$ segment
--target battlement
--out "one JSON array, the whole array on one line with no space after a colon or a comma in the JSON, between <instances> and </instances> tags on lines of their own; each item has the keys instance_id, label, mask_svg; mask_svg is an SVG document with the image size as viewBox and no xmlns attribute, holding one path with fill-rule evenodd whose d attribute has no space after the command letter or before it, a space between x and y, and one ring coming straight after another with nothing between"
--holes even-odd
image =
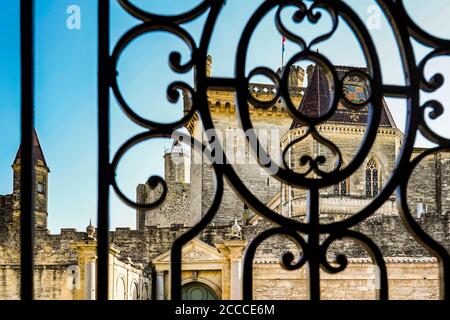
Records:
<instances>
[{"instance_id":1,"label":"battlement","mask_svg":"<svg viewBox=\"0 0 450 320\"><path fill-rule=\"evenodd\" d=\"M213 87L209 87L207 94L209 107L212 114L216 113L225 113L234 114L236 111L236 92L233 88ZM305 71L302 67L294 65L290 69L288 82L290 98L294 104L299 104L306 91L304 84ZM277 87L273 84L257 83L253 82L248 85L249 92L256 100L263 101L268 101L273 100L277 93ZM285 110L282 103L282 99L278 99L270 108L263 107L252 104L250 100L248 104L251 114L263 116L278 116L289 117L289 115ZM192 109L192 103L190 95L187 90L183 90L184 114L186 114ZM193 117L187 122L186 127L191 135L194 133L195 124L199 119L196 112ZM207 66L207 76L210 77L212 68L212 57L208 55ZM277 73L279 78L284 69L278 68Z\"/></svg>"}]
</instances>

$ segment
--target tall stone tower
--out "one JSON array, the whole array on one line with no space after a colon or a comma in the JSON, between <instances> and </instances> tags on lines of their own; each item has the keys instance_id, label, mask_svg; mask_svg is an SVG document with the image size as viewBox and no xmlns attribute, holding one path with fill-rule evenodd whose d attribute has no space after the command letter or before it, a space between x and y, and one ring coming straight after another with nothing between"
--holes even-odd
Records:
<instances>
[{"instance_id":1,"label":"tall stone tower","mask_svg":"<svg viewBox=\"0 0 450 320\"><path fill-rule=\"evenodd\" d=\"M207 92L208 98L208 103L218 140L224 149L227 159L247 186L261 202L266 203L270 201L279 194L281 186L279 181L273 178L261 168L248 144L244 133L240 126L236 112L236 93L232 88L209 87ZM271 108L264 108L256 104L249 102L248 106L253 126L261 144L274 160L281 154L280 143L280 138L288 129L293 120L285 110L280 99ZM198 221L208 212L215 194L214 172L208 159L195 151L191 149L190 174L190 206L192 218ZM221 205L212 222L216 226L225 226L233 224L236 218L241 223L245 224L253 214L225 181ZM289 89L292 101L296 104L300 104L303 94L304 70L299 66L293 66L289 72ZM249 83L249 91L253 98L260 101L269 101L275 98L276 92L275 84L255 83ZM186 126L191 136L205 145L210 145L197 112ZM193 105L186 91L184 98L184 109L187 113ZM208 57L206 69L207 76L211 76L212 66L212 58ZM280 68L277 72L283 72ZM220 161L220 155L216 160Z\"/></svg>"},{"instance_id":2,"label":"tall stone tower","mask_svg":"<svg viewBox=\"0 0 450 320\"><path fill-rule=\"evenodd\" d=\"M167 194L166 198L162 204L156 208L148 210L141 209L137 209L136 214L136 229L143 231L147 226L154 227L169 227L175 225L179 225L192 226L194 220L191 218L188 199L189 193L189 177L186 168L188 164L188 155L183 148L180 140L175 140L170 148L166 149L164 153L164 179L167 185ZM147 183L137 185L136 196L137 203L152 203L161 196L162 190L161 185L154 188Z\"/></svg>"},{"instance_id":3,"label":"tall stone tower","mask_svg":"<svg viewBox=\"0 0 450 320\"><path fill-rule=\"evenodd\" d=\"M48 202L48 174L50 171L47 165L36 131L33 132L33 142L35 157L35 222L36 230L47 231ZM20 214L20 183L21 161L21 146L19 148L12 166L14 174L13 175L13 222L19 224Z\"/></svg>"}]
</instances>

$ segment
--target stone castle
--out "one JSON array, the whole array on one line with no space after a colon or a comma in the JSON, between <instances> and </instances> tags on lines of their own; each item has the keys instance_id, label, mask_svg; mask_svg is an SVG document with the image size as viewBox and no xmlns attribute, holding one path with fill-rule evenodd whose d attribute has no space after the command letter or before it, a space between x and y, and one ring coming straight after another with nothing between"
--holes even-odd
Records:
<instances>
[{"instance_id":1,"label":"stone castle","mask_svg":"<svg viewBox=\"0 0 450 320\"><path fill-rule=\"evenodd\" d=\"M171 243L198 221L207 211L214 197L214 175L210 163L202 156L174 141L173 146L164 153L165 173L169 193L162 205L152 210L136 210L136 230L118 228L110 233L111 241L109 279L109 298L125 300L170 299L169 272ZM182 293L184 299L242 299L242 262L248 242L273 224L254 214L226 183L222 202L211 224L194 240L184 246L182 256ZM36 178L35 299L96 299L96 230L91 224L82 232L63 228L59 234L50 234L47 228L47 210L49 169L36 132L34 137ZM382 251L387 266L390 299L437 299L439 295L439 276L437 262L406 230L399 216L395 194L374 214L355 228L373 239ZM209 103L212 116L228 159L242 157L247 160L233 164L241 179L259 200L278 213L292 219L304 220L306 211L306 194L304 190L285 185L263 172L246 144L236 116L235 91L221 88L209 88ZM339 221L353 215L369 204L390 177L402 143L403 134L396 126L385 102L378 134L370 155L353 175L336 185L320 191L320 217L322 222ZM449 220L450 208L450 153L440 153L424 159L415 170L408 189L408 201L411 209L422 228L449 250L450 246ZM331 149L312 138L308 137L291 146L291 142L303 136L306 131L304 124L293 120L285 110L282 100L277 100L268 108L249 102L252 123L264 147L277 146L271 156L287 147L291 148L285 161L295 172L305 170L298 160L305 155L314 156L323 155L328 159L320 166L323 171L332 170L335 160ZM298 248L285 237L275 235L261 244L254 259L254 299L306 299L308 295L308 281L305 267L295 271L284 271L279 264L279 255L287 251L298 254ZM338 75L345 78L345 92L347 100L362 103L362 108L346 108L344 101L329 120L317 127L318 134L334 142L341 151L344 165L352 159L364 135L368 114L363 102L369 94L363 78L352 73L353 69L361 73L365 69L336 66ZM18 299L20 295L20 241L19 228L20 206L20 147L12 166L14 172L13 193L0 197L0 299ZM377 286L377 272L366 252L352 242L342 241L330 247L330 262L334 253L346 253L349 263L345 271L335 274L321 273L321 299L374 299ZM299 111L310 116L324 115L330 102L331 91L325 70L318 66L309 66L306 71L297 66L290 69L289 86L292 102L299 106ZM272 101L276 93L276 86L251 82L249 89L254 101ZM137 186L137 203L149 203L158 196L159 189L142 184ZM196 113L186 127L192 136L207 144L199 117ZM184 105L186 113L191 107L189 95L185 94ZM209 56L207 71L211 75L212 60ZM416 148L413 155L420 154L424 149Z\"/></svg>"}]
</instances>

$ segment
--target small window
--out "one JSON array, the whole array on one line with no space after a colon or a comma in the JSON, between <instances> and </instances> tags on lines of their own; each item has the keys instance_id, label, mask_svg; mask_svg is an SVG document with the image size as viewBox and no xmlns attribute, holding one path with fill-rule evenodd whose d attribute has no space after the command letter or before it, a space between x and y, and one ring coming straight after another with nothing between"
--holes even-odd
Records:
<instances>
[{"instance_id":1,"label":"small window","mask_svg":"<svg viewBox=\"0 0 450 320\"><path fill-rule=\"evenodd\" d=\"M37 185L37 192L40 193L44 193L45 191L45 187L43 182L38 182Z\"/></svg>"},{"instance_id":2,"label":"small window","mask_svg":"<svg viewBox=\"0 0 450 320\"><path fill-rule=\"evenodd\" d=\"M419 219L425 214L428 212L428 207L426 203L418 203L417 206L417 218Z\"/></svg>"},{"instance_id":3,"label":"small window","mask_svg":"<svg viewBox=\"0 0 450 320\"><path fill-rule=\"evenodd\" d=\"M350 183L350 179L345 179L338 183L339 184L334 185L334 195L339 196L344 196L348 194L349 192ZM338 169L335 164L335 170L339 170ZM346 167L346 164L344 164L343 167Z\"/></svg>"}]
</instances>

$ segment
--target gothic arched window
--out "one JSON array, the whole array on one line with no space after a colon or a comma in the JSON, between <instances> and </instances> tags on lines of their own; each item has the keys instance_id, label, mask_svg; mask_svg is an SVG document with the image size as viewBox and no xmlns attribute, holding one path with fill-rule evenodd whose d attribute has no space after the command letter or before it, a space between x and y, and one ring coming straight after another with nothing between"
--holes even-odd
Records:
<instances>
[{"instance_id":1,"label":"gothic arched window","mask_svg":"<svg viewBox=\"0 0 450 320\"><path fill-rule=\"evenodd\" d=\"M348 187L347 180L346 180L341 181L341 182L334 186L334 194L337 195L347 195L347 189Z\"/></svg>"},{"instance_id":2,"label":"gothic arched window","mask_svg":"<svg viewBox=\"0 0 450 320\"><path fill-rule=\"evenodd\" d=\"M376 163L372 158L367 164L366 167L366 196L370 197L374 197L378 195L379 185L379 171L378 167Z\"/></svg>"},{"instance_id":3,"label":"gothic arched window","mask_svg":"<svg viewBox=\"0 0 450 320\"><path fill-rule=\"evenodd\" d=\"M340 196L339 195L343 196L348 194L349 193L350 181L349 179L345 179L338 183L339 184L334 185L334 195ZM343 167L346 167L346 164L344 163ZM337 170L337 168L335 165L335 170Z\"/></svg>"}]
</instances>

